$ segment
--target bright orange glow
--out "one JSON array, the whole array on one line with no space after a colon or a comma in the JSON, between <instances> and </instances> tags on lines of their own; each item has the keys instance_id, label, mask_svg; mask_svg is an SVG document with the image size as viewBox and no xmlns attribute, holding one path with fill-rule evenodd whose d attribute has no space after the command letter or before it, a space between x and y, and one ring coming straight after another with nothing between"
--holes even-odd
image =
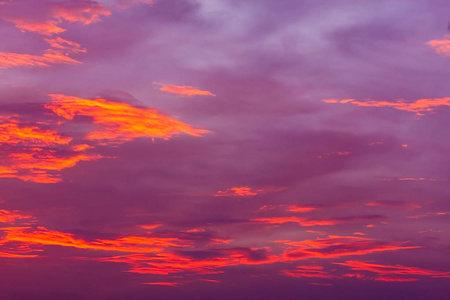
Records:
<instances>
[{"instance_id":1,"label":"bright orange glow","mask_svg":"<svg viewBox=\"0 0 450 300\"><path fill-rule=\"evenodd\" d=\"M450 35L446 35L443 39L439 40L432 40L426 43L426 44L430 46L439 54L440 54L444 56L450 56Z\"/></svg>"},{"instance_id":2,"label":"bright orange glow","mask_svg":"<svg viewBox=\"0 0 450 300\"><path fill-rule=\"evenodd\" d=\"M410 276L412 275L429 276L433 278L450 278L450 272L436 271L412 267L408 267L400 265L384 265L369 263L358 261L348 261L341 263L333 263L349 267L353 270L358 271L367 271L377 273L384 277L379 277L375 280L383 280L383 278L387 281L405 281L403 278L399 278L391 277L393 275L401 276L405 275ZM411 281L408 277L407 281Z\"/></svg>"},{"instance_id":3,"label":"bright orange glow","mask_svg":"<svg viewBox=\"0 0 450 300\"><path fill-rule=\"evenodd\" d=\"M398 100L394 102L382 101L370 100L364 101L359 101L352 99L339 100L333 99L326 99L322 101L329 103L348 103L359 106L364 107L390 107L399 110L414 112L418 116L422 116L426 113L434 112L435 108L442 106L450 106L450 97L446 97L444 98L440 98L420 99L413 102L404 102L404 100Z\"/></svg>"},{"instance_id":4,"label":"bright orange glow","mask_svg":"<svg viewBox=\"0 0 450 300\"><path fill-rule=\"evenodd\" d=\"M55 114L71 121L76 116L85 116L92 117L94 123L98 125L101 129L97 131L90 132L86 138L90 140L103 141L113 143L119 143L131 140L135 138L142 137L161 138L168 139L174 135L183 133L199 137L208 132L208 130L196 129L187 124L163 115L155 110L147 108L138 108L125 103L114 102L103 99L94 99L90 100L62 95L50 95L52 99L51 103L46 105L46 108L51 109Z\"/></svg>"},{"instance_id":5,"label":"bright orange glow","mask_svg":"<svg viewBox=\"0 0 450 300\"><path fill-rule=\"evenodd\" d=\"M286 250L283 254L283 258L286 260L301 260L311 258L332 258L353 255L364 255L375 252L400 250L421 248L418 246L404 246L398 243L393 242L389 243L378 242L373 239L361 237L349 236L330 236L327 238L319 238L315 240L306 240L298 242L284 242L286 245L295 246L295 248Z\"/></svg>"},{"instance_id":6,"label":"bright orange glow","mask_svg":"<svg viewBox=\"0 0 450 300\"><path fill-rule=\"evenodd\" d=\"M0 166L0 178L11 178L16 177L17 170L14 170L14 169L2 166Z\"/></svg>"},{"instance_id":7,"label":"bright orange glow","mask_svg":"<svg viewBox=\"0 0 450 300\"><path fill-rule=\"evenodd\" d=\"M186 86L170 85L158 83L154 83L160 85L161 85L160 90L163 91L174 94L190 96L216 96L216 95L208 91L201 90L191 86Z\"/></svg>"}]
</instances>

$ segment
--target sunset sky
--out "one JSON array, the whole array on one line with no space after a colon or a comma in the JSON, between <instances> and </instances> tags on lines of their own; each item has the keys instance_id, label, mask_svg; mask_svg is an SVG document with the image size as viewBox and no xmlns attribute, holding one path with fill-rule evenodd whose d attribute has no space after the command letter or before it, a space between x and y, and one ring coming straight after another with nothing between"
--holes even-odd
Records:
<instances>
[{"instance_id":1,"label":"sunset sky","mask_svg":"<svg viewBox=\"0 0 450 300\"><path fill-rule=\"evenodd\" d=\"M7 300L122 300L241 299L276 300L378 299L450 300L450 6L446 0L36 0L0 0L0 298Z\"/></svg>"}]
</instances>

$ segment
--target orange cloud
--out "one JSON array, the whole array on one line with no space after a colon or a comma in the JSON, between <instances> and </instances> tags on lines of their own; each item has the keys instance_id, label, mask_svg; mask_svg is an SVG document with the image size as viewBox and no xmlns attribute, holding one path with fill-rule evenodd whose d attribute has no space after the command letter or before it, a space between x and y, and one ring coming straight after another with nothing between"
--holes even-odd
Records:
<instances>
[{"instance_id":1,"label":"orange cloud","mask_svg":"<svg viewBox=\"0 0 450 300\"><path fill-rule=\"evenodd\" d=\"M443 39L439 40L432 40L426 43L428 45L432 47L435 51L435 52L444 56L450 56L450 35L446 35Z\"/></svg>"},{"instance_id":2,"label":"orange cloud","mask_svg":"<svg viewBox=\"0 0 450 300\"><path fill-rule=\"evenodd\" d=\"M101 155L93 153L95 146L109 144L119 144L140 137L160 137L166 139L182 133L199 136L210 131L200 129L196 129L187 124L165 116L152 109L134 107L130 105L101 99L90 100L60 95L52 95L52 102L43 106L56 114L70 120L79 115L91 117L98 130L85 132L87 142L94 145L83 143L72 144L74 138L62 135L57 131L50 128L62 125L61 121L32 122L21 120L18 116L14 118L0 116L0 153L3 158L0 162L0 178L14 178L41 183L55 183L61 181L59 171L72 167L81 161L91 161L101 159ZM64 44L66 40L55 40Z\"/></svg>"},{"instance_id":3,"label":"orange cloud","mask_svg":"<svg viewBox=\"0 0 450 300\"><path fill-rule=\"evenodd\" d=\"M27 215L23 215L17 212L13 212L6 210L0 210L0 223L13 223L17 220L27 220L32 218L32 217Z\"/></svg>"},{"instance_id":4,"label":"orange cloud","mask_svg":"<svg viewBox=\"0 0 450 300\"><path fill-rule=\"evenodd\" d=\"M334 258L343 256L364 255L375 252L400 250L421 248L418 246L403 246L402 244L395 242L380 242L370 238L350 236L330 236L327 238L319 238L315 240L306 240L298 242L283 242L284 244L295 247L285 251L282 256L284 260L301 260L311 258L323 258L321 259Z\"/></svg>"},{"instance_id":5,"label":"orange cloud","mask_svg":"<svg viewBox=\"0 0 450 300\"><path fill-rule=\"evenodd\" d=\"M170 93L174 94L190 96L216 96L216 95L208 91L201 90L191 86L185 86L187 85L182 86L174 85L170 85L158 83L154 83L162 86L159 89L159 90Z\"/></svg>"},{"instance_id":6,"label":"orange cloud","mask_svg":"<svg viewBox=\"0 0 450 300\"><path fill-rule=\"evenodd\" d=\"M436 271L412 267L408 267L400 265L384 265L369 263L358 261L347 261L343 263L334 262L334 264L341 265L349 267L353 270L358 271L367 271L376 273L382 276L375 278L375 280L390 281L412 281L418 279L391 277L394 276L409 276L413 275L424 276L428 276L434 278L450 278L450 272Z\"/></svg>"},{"instance_id":7,"label":"orange cloud","mask_svg":"<svg viewBox=\"0 0 450 300\"><path fill-rule=\"evenodd\" d=\"M11 145L19 145L17 144L31 145L34 147L42 146L46 146L56 144L62 145L67 144L73 139L70 137L64 137L59 135L56 131L52 130L47 130L34 126L21 125L19 120L14 119L0 116L0 143L5 143Z\"/></svg>"},{"instance_id":8,"label":"orange cloud","mask_svg":"<svg viewBox=\"0 0 450 300\"><path fill-rule=\"evenodd\" d=\"M52 183L60 181L57 174L51 174L52 171L59 171L65 168L73 167L79 161L95 160L101 158L99 155L82 153L79 153L80 149L75 149L79 152L68 151L69 144L72 140L72 137L63 136L54 130L41 128L39 123L29 125L19 120L0 116L0 143L3 159L0 164L0 177L5 178L18 178L27 181L31 181L43 183Z\"/></svg>"},{"instance_id":9,"label":"orange cloud","mask_svg":"<svg viewBox=\"0 0 450 300\"><path fill-rule=\"evenodd\" d=\"M0 68L8 68L22 66L33 66L48 67L52 64L76 64L80 62L65 55L56 51L47 50L47 52L42 55L21 54L17 53L0 53Z\"/></svg>"},{"instance_id":10,"label":"orange cloud","mask_svg":"<svg viewBox=\"0 0 450 300\"><path fill-rule=\"evenodd\" d=\"M81 249L122 252L137 253L149 253L162 251L168 247L185 247L192 244L188 241L183 241L177 238L154 237L134 236L126 236L118 238L114 240L107 240L101 239L89 242L82 239L75 238L72 234L49 230L44 227L39 227L35 230L30 227L10 227L8 228L1 228L5 235L0 241L3 244L10 242L20 242L28 245L32 244L37 245L47 245L70 247Z\"/></svg>"},{"instance_id":11,"label":"orange cloud","mask_svg":"<svg viewBox=\"0 0 450 300\"><path fill-rule=\"evenodd\" d=\"M66 30L56 25L55 22L51 21L41 23L33 21L20 19L7 19L8 22L14 23L17 28L24 32L25 31L34 32L42 35L46 35L49 36L54 34L58 34L66 31Z\"/></svg>"},{"instance_id":12,"label":"orange cloud","mask_svg":"<svg viewBox=\"0 0 450 300\"><path fill-rule=\"evenodd\" d=\"M44 106L59 116L71 121L76 116L87 116L92 118L94 123L98 125L101 129L89 133L86 138L90 140L107 142L112 143L120 143L140 137L162 138L168 139L175 135L183 133L198 137L210 131L200 129L196 129L187 124L163 115L153 109L135 107L125 103L114 102L103 99L85 99L55 94L50 96L53 102Z\"/></svg>"},{"instance_id":13,"label":"orange cloud","mask_svg":"<svg viewBox=\"0 0 450 300\"><path fill-rule=\"evenodd\" d=\"M434 112L435 108L442 106L450 106L450 97L443 98L438 98L420 99L413 102L404 102L404 100L397 100L394 102L383 101L369 100L364 101L359 101L352 99L337 100L335 99L326 99L322 101L329 103L339 103L343 104L348 103L359 106L364 107L390 107L399 110L414 112L418 116L422 116L426 113L430 113Z\"/></svg>"}]
</instances>

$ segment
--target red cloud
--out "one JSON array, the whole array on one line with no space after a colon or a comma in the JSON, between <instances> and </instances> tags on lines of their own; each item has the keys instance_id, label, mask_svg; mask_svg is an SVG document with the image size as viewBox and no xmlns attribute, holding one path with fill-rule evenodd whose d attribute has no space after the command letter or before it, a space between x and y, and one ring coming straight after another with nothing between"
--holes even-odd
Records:
<instances>
[{"instance_id":1,"label":"red cloud","mask_svg":"<svg viewBox=\"0 0 450 300\"><path fill-rule=\"evenodd\" d=\"M184 86L172 85L170 85L158 83L154 83L160 85L161 85L160 90L166 92L174 94L190 96L216 96L216 95L208 91L201 90L191 86L182 85Z\"/></svg>"},{"instance_id":2,"label":"red cloud","mask_svg":"<svg viewBox=\"0 0 450 300\"><path fill-rule=\"evenodd\" d=\"M396 242L380 242L373 239L360 237L348 236L330 236L325 239L321 238L314 240L308 240L297 242L283 242L286 244L295 247L285 251L283 254L283 259L288 260L301 260L311 258L324 258L324 259L344 256L363 255L375 252L399 250L421 248L418 246L404 246L400 243Z\"/></svg>"},{"instance_id":3,"label":"red cloud","mask_svg":"<svg viewBox=\"0 0 450 300\"><path fill-rule=\"evenodd\" d=\"M373 216L359 216L342 218L328 219L313 219L301 218L293 216L285 217L280 217L258 218L252 219L249 221L256 222L261 222L271 224L296 223L301 226L307 227L312 226L319 226L334 225L358 221L378 219L384 217L375 215Z\"/></svg>"},{"instance_id":4,"label":"red cloud","mask_svg":"<svg viewBox=\"0 0 450 300\"><path fill-rule=\"evenodd\" d=\"M174 287L180 285L181 285L181 283L173 282L147 282L149 283L145 283L143 284L149 285L153 285L166 286L170 286Z\"/></svg>"}]
</instances>

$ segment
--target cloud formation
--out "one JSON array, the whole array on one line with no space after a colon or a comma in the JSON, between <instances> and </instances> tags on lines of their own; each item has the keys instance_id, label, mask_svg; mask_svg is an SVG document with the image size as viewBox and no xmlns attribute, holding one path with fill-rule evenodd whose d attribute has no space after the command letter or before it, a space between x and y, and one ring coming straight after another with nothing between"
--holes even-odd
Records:
<instances>
[{"instance_id":1,"label":"cloud formation","mask_svg":"<svg viewBox=\"0 0 450 300\"><path fill-rule=\"evenodd\" d=\"M108 144L117 145L141 137L169 139L175 135L184 134L199 137L210 131L194 128L188 124L163 115L156 110L142 107L135 107L125 103L114 102L103 99L85 99L61 95L51 95L52 101L42 106L48 110L42 115L34 116L43 120L30 122L19 116L14 117L0 116L0 141L2 156L0 163L0 178L14 178L41 183L54 183L62 181L59 171L75 166L79 161L92 161L104 157L95 151L96 147ZM62 135L57 128L63 128L59 116L69 121L78 116L91 117L96 129L92 130L91 126L81 126L77 133L83 136L72 137L68 135ZM53 111L53 116L48 120Z\"/></svg>"}]
</instances>

